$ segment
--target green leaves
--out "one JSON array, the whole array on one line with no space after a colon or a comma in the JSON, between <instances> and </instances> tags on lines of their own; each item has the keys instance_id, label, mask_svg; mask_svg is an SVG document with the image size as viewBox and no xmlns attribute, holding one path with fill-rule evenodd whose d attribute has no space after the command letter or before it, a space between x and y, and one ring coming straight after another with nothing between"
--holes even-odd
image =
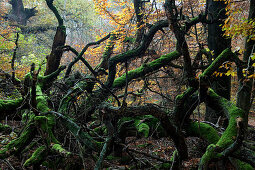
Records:
<instances>
[{"instance_id":1,"label":"green leaves","mask_svg":"<svg viewBox=\"0 0 255 170\"><path fill-rule=\"evenodd\" d=\"M251 59L254 60L255 58L255 54L254 52L251 56Z\"/></svg>"}]
</instances>

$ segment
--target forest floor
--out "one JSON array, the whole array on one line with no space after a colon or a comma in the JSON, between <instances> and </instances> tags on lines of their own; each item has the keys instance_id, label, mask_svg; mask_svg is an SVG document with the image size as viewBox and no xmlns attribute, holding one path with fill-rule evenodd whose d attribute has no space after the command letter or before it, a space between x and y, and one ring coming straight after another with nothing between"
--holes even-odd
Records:
<instances>
[{"instance_id":1,"label":"forest floor","mask_svg":"<svg viewBox=\"0 0 255 170\"><path fill-rule=\"evenodd\" d=\"M164 164L162 163L165 161L169 161L175 149L173 143L170 138L166 138L156 139L152 137L146 138L128 137L126 140L126 149L121 158L119 157L107 156L104 162L105 169L124 169L163 169ZM189 160L183 162L182 169L187 170L192 169L196 169L202 155L205 151L207 144L206 142L198 138L194 137L189 137L186 141L188 148L189 156ZM0 168L3 170L12 169L19 170L24 169L22 165L28 155L24 156L26 157L19 158L12 156L4 160L0 160ZM4 146L11 140L17 137L17 133L13 132L10 134L0 134L0 147ZM90 170L94 169L95 163L96 161L89 157L85 158L84 165L86 170ZM23 126L21 122L13 121L9 120L1 123L10 125L14 129L19 129ZM249 125L254 129L255 127L255 114L251 113L249 121ZM233 167L228 163L225 164L226 168L224 169L233 169ZM251 133L248 137L250 139L254 139L255 134ZM48 168L41 166L42 170L50 168ZM31 154L33 151L31 149Z\"/></svg>"},{"instance_id":2,"label":"forest floor","mask_svg":"<svg viewBox=\"0 0 255 170\"><path fill-rule=\"evenodd\" d=\"M173 142L170 138L166 138L156 139L152 137L145 138L129 137L126 140L126 145L122 157L107 156L104 162L104 167L109 167L106 169L124 169L163 169L163 161L169 161L175 149ZM205 152L207 144L206 142L198 138L194 137L189 137L186 141L188 148L189 156L189 160L183 162L182 169L187 170L192 169L196 169L202 155ZM9 134L0 133L0 148L7 144L18 136L18 133L22 128L24 124L20 121L6 120L1 122L2 124L6 124L12 127L13 131ZM26 155L21 158L19 158L12 156L4 160L0 160L0 170L13 170L13 169L17 170L26 169L22 165L29 155ZM255 139L255 108L252 108L249 117L249 124L253 132L248 135L248 139ZM5 88L2 87L1 96L17 96L10 87L12 87L8 82L4 82ZM89 170L94 168L96 161L91 158L91 154L88 157L84 159L84 169ZM193 118L202 121L203 115L194 114ZM226 169L234 169L230 165L226 163ZM41 165L41 170L50 169ZM203 114L205 108L201 107L200 110ZM34 149L30 149L30 153L33 153ZM127 159L122 159L125 157Z\"/></svg>"}]
</instances>

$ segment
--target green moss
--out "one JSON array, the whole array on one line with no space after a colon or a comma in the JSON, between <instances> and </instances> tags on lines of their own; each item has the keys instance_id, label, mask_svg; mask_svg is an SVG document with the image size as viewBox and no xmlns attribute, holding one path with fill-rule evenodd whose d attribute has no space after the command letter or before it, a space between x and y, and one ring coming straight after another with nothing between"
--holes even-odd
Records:
<instances>
[{"instance_id":1,"label":"green moss","mask_svg":"<svg viewBox=\"0 0 255 170\"><path fill-rule=\"evenodd\" d=\"M8 125L4 125L0 123L0 132L4 132L2 131L10 133L12 130L12 128Z\"/></svg>"},{"instance_id":2,"label":"green moss","mask_svg":"<svg viewBox=\"0 0 255 170\"><path fill-rule=\"evenodd\" d=\"M40 147L36 149L36 150L29 159L26 160L23 166L26 167L40 163L46 158L47 153L46 146L40 146Z\"/></svg>"},{"instance_id":3,"label":"green moss","mask_svg":"<svg viewBox=\"0 0 255 170\"><path fill-rule=\"evenodd\" d=\"M212 63L213 64L209 64L211 65L206 69L204 71L199 77L203 77L212 75L222 64L224 62L234 54L232 53L231 49L228 48L224 50Z\"/></svg>"},{"instance_id":4,"label":"green moss","mask_svg":"<svg viewBox=\"0 0 255 170\"><path fill-rule=\"evenodd\" d=\"M254 169L250 164L246 163L234 158L229 158L229 159L231 162L236 168L236 169L241 170L254 170Z\"/></svg>"},{"instance_id":5,"label":"green moss","mask_svg":"<svg viewBox=\"0 0 255 170\"><path fill-rule=\"evenodd\" d=\"M99 150L102 146L103 143L102 142L98 142L93 139L89 134L81 130L79 126L68 117L63 115L59 116L62 118L62 123L66 124L65 125L76 138L78 140L83 144L90 149L95 150ZM56 143L58 143L57 141Z\"/></svg>"},{"instance_id":6,"label":"green moss","mask_svg":"<svg viewBox=\"0 0 255 170\"><path fill-rule=\"evenodd\" d=\"M163 164L156 165L155 168L158 169L170 169L171 168L171 164L169 163L161 163Z\"/></svg>"},{"instance_id":7,"label":"green moss","mask_svg":"<svg viewBox=\"0 0 255 170\"><path fill-rule=\"evenodd\" d=\"M159 58L151 62L146 64L147 65L143 65L136 69L132 70L128 72L128 81L130 81L133 79L144 76L149 73L158 69L161 67L165 66L171 62L171 61L180 57L180 53L176 51L173 52L165 55L163 55ZM125 86L126 80L126 74L123 74L122 76L114 80L113 84L113 88L118 88ZM133 51L129 52L132 53L132 52Z\"/></svg>"},{"instance_id":8,"label":"green moss","mask_svg":"<svg viewBox=\"0 0 255 170\"><path fill-rule=\"evenodd\" d=\"M237 129L236 118L241 117L239 118L243 118L244 114L244 111L241 109L235 106L234 104L222 97L221 97L215 93L212 89L208 89L210 90L208 92L211 97L216 98L217 98L217 101L219 101L219 105L223 107L222 108L225 114L227 114L227 116L229 119L229 123L227 128L219 140L216 145L222 148L226 148L227 147L234 142L237 136Z\"/></svg>"},{"instance_id":9,"label":"green moss","mask_svg":"<svg viewBox=\"0 0 255 170\"><path fill-rule=\"evenodd\" d=\"M207 148L206 152L205 153L202 157L200 161L200 164L199 169L203 169L203 166L208 164L208 163L211 159L216 158L218 153L216 152L217 146L214 144L210 144Z\"/></svg>"},{"instance_id":10,"label":"green moss","mask_svg":"<svg viewBox=\"0 0 255 170\"><path fill-rule=\"evenodd\" d=\"M21 154L23 155L25 153L29 151L37 145L38 145L38 141L34 141L32 142L27 146L26 147L24 150L22 150Z\"/></svg>"},{"instance_id":11,"label":"green moss","mask_svg":"<svg viewBox=\"0 0 255 170\"><path fill-rule=\"evenodd\" d=\"M108 160L120 160L121 158L120 157L116 157L112 155L110 155L105 158Z\"/></svg>"},{"instance_id":12,"label":"green moss","mask_svg":"<svg viewBox=\"0 0 255 170\"><path fill-rule=\"evenodd\" d=\"M211 159L216 158L220 158L224 156L219 153L220 152L230 146L236 139L238 130L236 120L239 116L239 118L243 118L244 114L243 110L237 107L229 101L222 97L218 95L211 89L208 89L208 94L213 100L216 104L214 105L218 105L218 107L222 109L228 118L229 122L228 126L216 144L209 145L206 152L201 159L200 165L200 169L202 169L202 166L209 162Z\"/></svg>"},{"instance_id":13,"label":"green moss","mask_svg":"<svg viewBox=\"0 0 255 170\"><path fill-rule=\"evenodd\" d=\"M135 38L131 37L125 37L124 41L122 42L128 42L133 44L134 42L135 44Z\"/></svg>"},{"instance_id":14,"label":"green moss","mask_svg":"<svg viewBox=\"0 0 255 170\"><path fill-rule=\"evenodd\" d=\"M13 154L20 153L32 140L36 132L36 128L35 128L34 124L30 123L24 128L23 134L22 132L21 136L16 139L12 140L9 144L8 143L5 147L1 148L0 153L0 159L4 159L8 157Z\"/></svg>"},{"instance_id":15,"label":"green moss","mask_svg":"<svg viewBox=\"0 0 255 170\"><path fill-rule=\"evenodd\" d=\"M26 74L24 78L24 79L28 79L32 80L32 77L30 72Z\"/></svg>"},{"instance_id":16,"label":"green moss","mask_svg":"<svg viewBox=\"0 0 255 170\"><path fill-rule=\"evenodd\" d=\"M66 34L66 27L64 25L60 25L59 27L64 34Z\"/></svg>"},{"instance_id":17,"label":"green moss","mask_svg":"<svg viewBox=\"0 0 255 170\"><path fill-rule=\"evenodd\" d=\"M157 136L166 136L165 131L161 125L160 124L159 120L151 115L144 115L142 116L130 117L126 117L120 118L122 119L118 121L118 127L120 131L120 128L123 128L123 123L131 122L129 123L124 125L124 129L128 128L127 127L127 126L136 128L137 132L141 134L145 137L148 137L151 131L155 132L153 134ZM134 131L132 130L128 131L132 133L131 131ZM136 135L138 133L133 134ZM133 122L135 123L132 123Z\"/></svg>"},{"instance_id":18,"label":"green moss","mask_svg":"<svg viewBox=\"0 0 255 170\"><path fill-rule=\"evenodd\" d=\"M141 123L141 121L139 120L135 120L135 126L138 132L143 134L143 136L147 138L149 135L150 127L145 123Z\"/></svg>"},{"instance_id":19,"label":"green moss","mask_svg":"<svg viewBox=\"0 0 255 170\"><path fill-rule=\"evenodd\" d=\"M186 132L190 135L194 136L201 137L207 141L211 144L216 144L220 138L220 136L218 134L217 130L216 130L212 127L209 125L205 123L195 122L191 122L187 128L186 127Z\"/></svg>"},{"instance_id":20,"label":"green moss","mask_svg":"<svg viewBox=\"0 0 255 170\"><path fill-rule=\"evenodd\" d=\"M178 101L182 100L186 95L187 97L187 94L189 94L193 92L194 90L194 88L190 87L189 88L184 91L186 92L181 93L183 94L177 95L175 100Z\"/></svg>"},{"instance_id":21,"label":"green moss","mask_svg":"<svg viewBox=\"0 0 255 170\"><path fill-rule=\"evenodd\" d=\"M1 113L6 112L12 110L14 110L20 106L23 100L22 98L18 98L20 99L12 100L1 100L0 98L0 111Z\"/></svg>"},{"instance_id":22,"label":"green moss","mask_svg":"<svg viewBox=\"0 0 255 170\"><path fill-rule=\"evenodd\" d=\"M42 90L40 86L38 84L36 87L36 92L37 96L36 98L37 104L37 108L40 112L45 113L49 111L50 110L48 106L47 99L46 101L47 96L45 96L42 92Z\"/></svg>"},{"instance_id":23,"label":"green moss","mask_svg":"<svg viewBox=\"0 0 255 170\"><path fill-rule=\"evenodd\" d=\"M53 150L61 154L62 155L67 156L71 154L71 153L67 151L59 144L53 144L52 147Z\"/></svg>"},{"instance_id":24,"label":"green moss","mask_svg":"<svg viewBox=\"0 0 255 170\"><path fill-rule=\"evenodd\" d=\"M48 145L53 142L55 143L59 143L57 139L55 137L52 131L52 125L51 123L52 121L50 117L52 117L52 115L49 115L45 116L36 116L34 119L37 123L40 128L42 129L45 134L47 134L47 138L45 140L47 141Z\"/></svg>"},{"instance_id":25,"label":"green moss","mask_svg":"<svg viewBox=\"0 0 255 170\"><path fill-rule=\"evenodd\" d=\"M175 150L172 155L170 159L171 162L173 162L175 157L179 156L178 155L178 151L176 150Z\"/></svg>"},{"instance_id":26,"label":"green moss","mask_svg":"<svg viewBox=\"0 0 255 170\"><path fill-rule=\"evenodd\" d=\"M45 116L37 116L33 119L40 125L40 127L44 130L48 129L47 121L48 121L47 117Z\"/></svg>"},{"instance_id":27,"label":"green moss","mask_svg":"<svg viewBox=\"0 0 255 170\"><path fill-rule=\"evenodd\" d=\"M73 98L73 94L76 94L82 91L87 90L91 88L91 90L93 89L94 85L94 83L92 83L92 84L85 81L80 81L80 82L75 84L75 85L72 89L72 90L67 93L63 98L60 103L60 105L58 111L58 112L63 114L67 113L67 109L70 103L70 102Z\"/></svg>"},{"instance_id":28,"label":"green moss","mask_svg":"<svg viewBox=\"0 0 255 170\"><path fill-rule=\"evenodd\" d=\"M22 123L26 123L26 122L34 120L35 115L32 111L28 110L23 110L22 113L23 111L22 116Z\"/></svg>"},{"instance_id":29,"label":"green moss","mask_svg":"<svg viewBox=\"0 0 255 170\"><path fill-rule=\"evenodd\" d=\"M97 127L93 130L95 131L91 133L95 133L94 132L98 134L102 134L106 135L108 134L104 132L107 130L105 126L99 126L101 127Z\"/></svg>"},{"instance_id":30,"label":"green moss","mask_svg":"<svg viewBox=\"0 0 255 170\"><path fill-rule=\"evenodd\" d=\"M254 166L253 168L251 165L244 162L242 162L238 160L237 160L239 165L241 165L238 167L241 167L237 170L254 170Z\"/></svg>"}]
</instances>

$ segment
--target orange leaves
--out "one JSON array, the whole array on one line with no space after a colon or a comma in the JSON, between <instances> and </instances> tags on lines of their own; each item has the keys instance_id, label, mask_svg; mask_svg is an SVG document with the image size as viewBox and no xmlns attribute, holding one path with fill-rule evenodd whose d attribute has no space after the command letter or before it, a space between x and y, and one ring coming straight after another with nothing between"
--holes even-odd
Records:
<instances>
[{"instance_id":1,"label":"orange leaves","mask_svg":"<svg viewBox=\"0 0 255 170\"><path fill-rule=\"evenodd\" d=\"M235 2L231 0L226 0L227 5L226 9L228 17L224 22L223 29L225 31L225 35L234 38L232 37L244 36L242 37L250 36L251 39L255 39L252 35L254 35L255 31L255 24L254 20L248 20L248 2Z\"/></svg>"},{"instance_id":2,"label":"orange leaves","mask_svg":"<svg viewBox=\"0 0 255 170\"><path fill-rule=\"evenodd\" d=\"M11 43L10 40L12 37L12 33L14 32L14 28L10 27L7 20L6 22L4 18L8 11L8 5L7 0L2 0L0 3L0 49L7 50L12 49L16 46L15 45L12 41Z\"/></svg>"},{"instance_id":3,"label":"orange leaves","mask_svg":"<svg viewBox=\"0 0 255 170\"><path fill-rule=\"evenodd\" d=\"M125 1L119 0L112 2L113 1L101 0L94 0L96 12L104 18L109 20L111 25L121 25L123 26L129 23L129 22L132 17L134 11L133 7L132 2Z\"/></svg>"},{"instance_id":4,"label":"orange leaves","mask_svg":"<svg viewBox=\"0 0 255 170\"><path fill-rule=\"evenodd\" d=\"M228 63L224 63L221 67L220 65L219 70L223 69L222 73L221 71L215 71L213 74L213 76L218 77L222 77L224 75L229 76L233 76L233 77L237 75L236 70L234 70L233 66L232 68L232 63L230 62L226 62Z\"/></svg>"},{"instance_id":5,"label":"orange leaves","mask_svg":"<svg viewBox=\"0 0 255 170\"><path fill-rule=\"evenodd\" d=\"M236 76L236 72L233 71L233 69L231 69L227 71L226 75L228 76L232 75L230 76Z\"/></svg>"}]
</instances>

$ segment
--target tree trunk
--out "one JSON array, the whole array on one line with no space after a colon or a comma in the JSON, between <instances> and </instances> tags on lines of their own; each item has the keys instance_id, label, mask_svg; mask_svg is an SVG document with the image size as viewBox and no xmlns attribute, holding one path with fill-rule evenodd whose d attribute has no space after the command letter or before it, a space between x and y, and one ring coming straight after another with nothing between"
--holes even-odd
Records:
<instances>
[{"instance_id":1,"label":"tree trunk","mask_svg":"<svg viewBox=\"0 0 255 170\"><path fill-rule=\"evenodd\" d=\"M246 79L240 78L238 78L240 83L239 82L239 87L237 95L237 106L244 110L245 112L245 119L246 125L247 127L248 117L249 111L252 103L251 98L251 94L252 88L253 78ZM254 73L254 69L252 66L252 65L254 62L250 57L253 52L254 54L255 48L255 41L253 40L249 40L248 37L246 39L244 56L243 59L248 65L247 70L249 71L249 75L255 74ZM248 20L251 20L255 18L255 1L253 0L251 0L250 3L249 15Z\"/></svg>"},{"instance_id":2,"label":"tree trunk","mask_svg":"<svg viewBox=\"0 0 255 170\"><path fill-rule=\"evenodd\" d=\"M60 47L65 45L66 36L65 29L66 28L59 26L57 29L54 39L52 47L51 55L47 56L47 64L46 68L45 75L48 75L52 73L57 70L60 64L61 56L62 58L63 51Z\"/></svg>"},{"instance_id":3,"label":"tree trunk","mask_svg":"<svg viewBox=\"0 0 255 170\"><path fill-rule=\"evenodd\" d=\"M213 57L216 58L222 51L231 46L231 39L226 39L223 34L224 34L220 25L224 23L223 21L226 17L225 9L226 5L224 1L220 1L208 0L207 3L207 7L209 16L209 20L213 21L217 18L218 19L214 22L208 25L208 46L211 52L212 50L213 52ZM231 85L231 77L223 74L223 76L215 78L214 82L213 82L211 87L213 88L216 93L229 100L230 99ZM222 116L222 113L216 113L214 110L207 106L206 111L205 119L211 122L216 123L218 119L219 116ZM224 68L219 72L224 72L226 71Z\"/></svg>"},{"instance_id":4,"label":"tree trunk","mask_svg":"<svg viewBox=\"0 0 255 170\"><path fill-rule=\"evenodd\" d=\"M144 18L142 11L143 13L143 5L144 1L138 0L134 0L134 7L137 19L137 29L138 27L136 34L136 45L138 46L140 44L144 34L144 30L145 31L143 26L142 25L144 24L143 20L143 16Z\"/></svg>"},{"instance_id":5,"label":"tree trunk","mask_svg":"<svg viewBox=\"0 0 255 170\"><path fill-rule=\"evenodd\" d=\"M22 25L26 25L29 18L30 18L36 14L37 10L35 10L35 7L30 9L26 8L24 8L23 1L21 0L12 0L9 2L12 6L12 9L11 14L9 14L8 18L11 20L13 20L17 22L18 24Z\"/></svg>"},{"instance_id":6,"label":"tree trunk","mask_svg":"<svg viewBox=\"0 0 255 170\"><path fill-rule=\"evenodd\" d=\"M63 52L62 48L65 44L66 38L66 28L65 28L63 20L59 13L57 9L53 4L53 1L51 0L46 0L47 5L54 14L58 21L58 25L56 33L54 39L53 43L52 48L51 54L47 57L47 61L46 70L44 74L44 75L48 75L54 72L58 69Z\"/></svg>"}]
</instances>

